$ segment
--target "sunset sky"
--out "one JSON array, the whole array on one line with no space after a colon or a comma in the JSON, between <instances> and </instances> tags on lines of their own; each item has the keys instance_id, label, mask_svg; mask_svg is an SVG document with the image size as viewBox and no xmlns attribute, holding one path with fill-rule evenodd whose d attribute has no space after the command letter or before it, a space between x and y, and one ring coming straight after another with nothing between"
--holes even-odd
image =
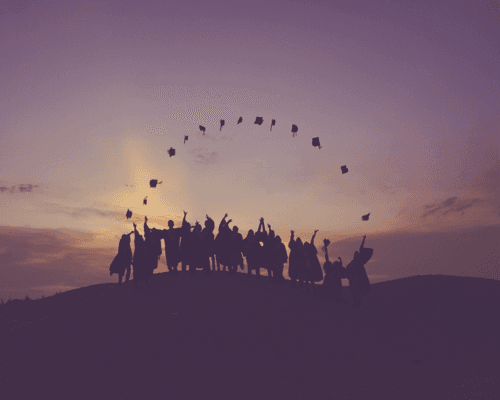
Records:
<instances>
[{"instance_id":1,"label":"sunset sky","mask_svg":"<svg viewBox=\"0 0 500 400\"><path fill-rule=\"evenodd\" d=\"M6 1L1 2L0 15L0 77L0 226L70 230L89 234L94 247L118 247L117 236L132 230L124 215L128 208L135 214L131 220L141 224L146 214L152 226L164 228L169 218L179 224L185 209L190 222L203 222L207 213L218 223L226 211L242 232L257 228L261 216L287 241L290 229L305 233L307 239L315 228L332 239L396 231L427 232L500 223L499 181L500 81L500 8L495 0L457 1L246 1ZM164 181L155 189L149 188L149 179ZM321 149L311 146L312 137L320 137ZM265 119L261 126L253 124L257 115ZM168 148L176 148L176 156L168 157ZM197 128L201 124L207 127L205 136ZM292 123L300 129L292 138ZM341 165L347 165L349 173L342 175ZM371 218L365 223L360 216L369 213ZM221 132L219 119L226 120ZM0 256L8 251L0 245ZM271 132L271 119L277 119Z\"/></svg>"}]
</instances>

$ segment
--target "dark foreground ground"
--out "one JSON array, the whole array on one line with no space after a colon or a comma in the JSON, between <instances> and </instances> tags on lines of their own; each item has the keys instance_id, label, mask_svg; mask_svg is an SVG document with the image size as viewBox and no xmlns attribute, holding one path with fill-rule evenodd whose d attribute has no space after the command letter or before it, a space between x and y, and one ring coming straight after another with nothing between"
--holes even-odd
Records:
<instances>
[{"instance_id":1,"label":"dark foreground ground","mask_svg":"<svg viewBox=\"0 0 500 400\"><path fill-rule=\"evenodd\" d=\"M0 307L0 399L7 399L330 399L500 399L500 281L484 279L436 275L419 276L374 284L359 310L350 305L338 306L325 302L289 285L273 285L267 277L249 278L243 274L214 273L210 276L160 273L154 276L148 290L141 281L139 291L135 292L132 281L124 285L102 284L70 291L41 300L12 301ZM343 298L351 302L349 287L343 287Z\"/></svg>"}]
</instances>

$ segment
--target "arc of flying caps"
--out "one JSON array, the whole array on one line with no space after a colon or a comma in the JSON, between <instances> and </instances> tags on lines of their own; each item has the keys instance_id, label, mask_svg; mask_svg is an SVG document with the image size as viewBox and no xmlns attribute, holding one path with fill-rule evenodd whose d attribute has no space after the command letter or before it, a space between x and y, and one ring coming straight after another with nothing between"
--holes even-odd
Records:
<instances>
[{"instance_id":1,"label":"arc of flying caps","mask_svg":"<svg viewBox=\"0 0 500 400\"><path fill-rule=\"evenodd\" d=\"M174 149L171 147L168 151L169 156L171 157L175 155L175 149Z\"/></svg>"},{"instance_id":2,"label":"arc of flying caps","mask_svg":"<svg viewBox=\"0 0 500 400\"><path fill-rule=\"evenodd\" d=\"M201 131L202 131L204 136L205 134L206 128L203 126L199 125L200 132Z\"/></svg>"},{"instance_id":3,"label":"arc of flying caps","mask_svg":"<svg viewBox=\"0 0 500 400\"><path fill-rule=\"evenodd\" d=\"M370 213L367 214L362 216L362 220L364 221L368 221L369 219Z\"/></svg>"},{"instance_id":4,"label":"arc of flying caps","mask_svg":"<svg viewBox=\"0 0 500 400\"><path fill-rule=\"evenodd\" d=\"M322 146L320 144L319 137L317 137L312 139L312 144L314 147L318 147L320 150Z\"/></svg>"},{"instance_id":5,"label":"arc of flying caps","mask_svg":"<svg viewBox=\"0 0 500 400\"><path fill-rule=\"evenodd\" d=\"M237 124L241 123L243 120L241 116L240 116L238 120Z\"/></svg>"},{"instance_id":6,"label":"arc of flying caps","mask_svg":"<svg viewBox=\"0 0 500 400\"><path fill-rule=\"evenodd\" d=\"M292 125L292 137L296 136L296 135L298 131L298 129L297 125L293 124Z\"/></svg>"},{"instance_id":7,"label":"arc of flying caps","mask_svg":"<svg viewBox=\"0 0 500 400\"><path fill-rule=\"evenodd\" d=\"M220 132L222 128L225 124L225 120L221 119L220 122Z\"/></svg>"},{"instance_id":8,"label":"arc of flying caps","mask_svg":"<svg viewBox=\"0 0 500 400\"><path fill-rule=\"evenodd\" d=\"M342 174L344 174L348 172L348 169L346 165L342 166L341 167Z\"/></svg>"},{"instance_id":9,"label":"arc of flying caps","mask_svg":"<svg viewBox=\"0 0 500 400\"><path fill-rule=\"evenodd\" d=\"M256 117L256 119L254 123L254 124L258 124L260 126L263 122L263 118L261 117Z\"/></svg>"},{"instance_id":10,"label":"arc of flying caps","mask_svg":"<svg viewBox=\"0 0 500 400\"><path fill-rule=\"evenodd\" d=\"M272 119L270 131L272 131L272 127L274 126L276 122L275 119Z\"/></svg>"}]
</instances>

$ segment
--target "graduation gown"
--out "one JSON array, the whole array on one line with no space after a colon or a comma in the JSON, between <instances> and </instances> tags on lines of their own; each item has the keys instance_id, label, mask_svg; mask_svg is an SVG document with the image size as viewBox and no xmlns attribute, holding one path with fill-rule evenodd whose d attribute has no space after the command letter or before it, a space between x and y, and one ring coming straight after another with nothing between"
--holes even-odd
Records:
<instances>
[{"instance_id":1,"label":"graduation gown","mask_svg":"<svg viewBox=\"0 0 500 400\"><path fill-rule=\"evenodd\" d=\"M126 269L130 267L132 260L132 253L130 243L120 238L118 253L115 257L110 266L110 275L116 273L120 275L124 275Z\"/></svg>"},{"instance_id":2,"label":"graduation gown","mask_svg":"<svg viewBox=\"0 0 500 400\"><path fill-rule=\"evenodd\" d=\"M289 270L288 272L289 276L292 280L299 279L303 279L304 272L306 260L303 253L301 246L299 246L295 240L291 240L288 245L290 249L289 262Z\"/></svg>"}]
</instances>

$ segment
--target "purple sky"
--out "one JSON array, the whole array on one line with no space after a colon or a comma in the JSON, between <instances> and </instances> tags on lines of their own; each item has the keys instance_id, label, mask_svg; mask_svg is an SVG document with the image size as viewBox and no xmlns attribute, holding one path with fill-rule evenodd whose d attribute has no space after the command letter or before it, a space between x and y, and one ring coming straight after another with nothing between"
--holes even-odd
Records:
<instances>
[{"instance_id":1,"label":"purple sky","mask_svg":"<svg viewBox=\"0 0 500 400\"><path fill-rule=\"evenodd\" d=\"M0 215L0 226L75 230L93 232L95 245L117 247L117 235L130 230L124 215L129 207L138 223L147 214L151 226L164 227L168 218L179 222L185 209L191 222L202 221L207 213L218 222L226 211L241 230L256 229L262 215L287 242L290 228L309 236L315 228L332 238L397 231L424 232L492 224L500 221L499 183L500 79L500 10L494 1L306 1L199 2L184 1L27 1L3 1L0 10L0 77ZM156 189L150 189L147 182L154 177L164 182ZM322 149L311 146L311 138L320 137ZM205 137L197 130L200 123L208 128ZM291 124L299 126L297 137L292 137ZM173 146L178 154L170 158L166 151ZM262 126L253 124L256 116L264 117ZM339 166L346 164L350 171L342 176ZM371 212L370 220L362 223L361 216ZM183 145L184 133L189 132L189 140ZM227 124L219 131L221 117ZM277 125L269 130L273 117ZM235 125L241 115L244 123ZM147 195L148 206L141 205Z\"/></svg>"}]
</instances>

